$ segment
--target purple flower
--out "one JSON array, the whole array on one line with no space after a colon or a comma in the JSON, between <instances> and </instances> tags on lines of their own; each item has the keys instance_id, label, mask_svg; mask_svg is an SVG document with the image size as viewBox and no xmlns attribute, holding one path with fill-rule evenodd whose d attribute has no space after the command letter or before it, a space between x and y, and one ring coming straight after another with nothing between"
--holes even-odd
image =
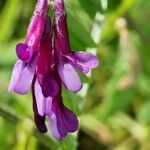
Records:
<instances>
[{"instance_id":1,"label":"purple flower","mask_svg":"<svg viewBox=\"0 0 150 150\"><path fill-rule=\"evenodd\" d=\"M38 2L35 10L34 15L29 26L28 31L26 38L25 43L21 43L17 44L16 49L17 54L19 59L14 66L14 67L11 80L10 82L9 89L10 92L15 92L21 94L27 94L29 90L34 76L36 64L36 57L40 44L41 38L44 28L45 21L47 10L48 4L47 0L38 0Z\"/></svg>"},{"instance_id":2,"label":"purple flower","mask_svg":"<svg viewBox=\"0 0 150 150\"><path fill-rule=\"evenodd\" d=\"M16 52L18 57L19 58L14 66L12 76L9 87L9 91L15 92L21 94L27 94L32 84L33 107L35 124L36 124L38 131L43 133L47 132L47 127L45 123L46 116L48 118L49 126L54 137L59 140L63 140L69 132L70 133L75 132L78 128L79 124L76 115L70 110L64 106L62 96L61 97L62 89L62 83L68 89L74 92L78 92L82 87L82 83L76 69L84 73L88 73L92 69L98 66L99 63L97 59L93 54L85 52L75 52L71 51L68 33L67 24L66 14L63 0L54 0L55 23L53 29L52 26L51 21L47 14L48 4L48 0L38 0L36 8L30 24L28 30L25 41L26 42L17 44L16 48Z\"/></svg>"},{"instance_id":3,"label":"purple flower","mask_svg":"<svg viewBox=\"0 0 150 150\"><path fill-rule=\"evenodd\" d=\"M30 24L28 28L28 31L26 36L25 43L21 43L17 44L16 49L16 51L18 58L25 62L30 62L31 58L32 60L33 55L36 55L38 51L40 44L41 37L44 29L45 18L47 13L48 3L48 1L46 0L38 0L36 8Z\"/></svg>"},{"instance_id":4,"label":"purple flower","mask_svg":"<svg viewBox=\"0 0 150 150\"><path fill-rule=\"evenodd\" d=\"M52 134L56 139L61 140L66 136L68 132L74 132L77 130L78 126L78 122L77 118L73 112L72 112L67 108L63 105L63 101L61 95L61 82L58 75L56 68L57 61L56 54L53 50L52 45L52 36L50 18L47 17L44 30L42 37L38 54L37 58L36 69L36 73L35 78L32 85L33 100L33 104L35 123L37 127L38 130L43 133L47 131L47 129L45 125L45 117L47 116L49 121L49 125L51 129L52 133Z\"/></svg>"},{"instance_id":5,"label":"purple flower","mask_svg":"<svg viewBox=\"0 0 150 150\"><path fill-rule=\"evenodd\" d=\"M46 132L45 122L44 121L46 116L48 117L49 121L49 125L51 129L52 135L58 140L62 140L66 137L67 133L71 133L76 131L78 128L78 120L75 114L69 110L69 109L64 106L63 101L61 95L61 83L57 74L57 72L55 72L55 74L56 80L59 86L59 91L57 95L53 97L50 96L46 98L44 96L42 93L42 89L37 80L35 82L33 85L33 101L35 121L37 127L40 132Z\"/></svg>"},{"instance_id":6,"label":"purple flower","mask_svg":"<svg viewBox=\"0 0 150 150\"><path fill-rule=\"evenodd\" d=\"M56 0L54 1L55 19L55 48L57 52L58 58L58 72L61 79L65 87L71 91L76 92L80 91L82 87L82 83L76 71L76 68L84 73L88 73L90 70L91 69L95 68L98 66L99 62L95 55L92 54L87 52L75 52L71 51L67 26L66 11L65 13L64 1L62 0Z\"/></svg>"}]
</instances>

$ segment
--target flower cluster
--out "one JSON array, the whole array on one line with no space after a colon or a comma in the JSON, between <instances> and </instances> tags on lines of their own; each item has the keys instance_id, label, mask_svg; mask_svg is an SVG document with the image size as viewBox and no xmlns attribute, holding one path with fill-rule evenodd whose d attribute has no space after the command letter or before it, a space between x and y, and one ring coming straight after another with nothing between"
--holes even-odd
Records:
<instances>
[{"instance_id":1,"label":"flower cluster","mask_svg":"<svg viewBox=\"0 0 150 150\"><path fill-rule=\"evenodd\" d=\"M33 103L33 107L35 122L38 130L43 133L47 132L47 128L45 122L45 118L48 117L48 121L53 135L56 139L61 140L66 136L68 132L75 132L78 128L78 120L75 114L68 109L64 106L63 101L61 94L62 90L62 83L64 87L73 92L77 92L81 90L82 86L82 83L76 69L84 73L88 73L90 69L97 67L99 63L97 59L93 54L85 52L75 52L71 51L69 40L67 25L66 14L65 8L63 0L54 0L54 12L55 18L53 22L48 15L48 0L38 0L30 25L29 25L27 34L24 43L17 44L16 48L16 52L18 59L14 66L12 76L9 87L9 91L18 93L23 95L28 93L32 86Z\"/></svg>"}]
</instances>

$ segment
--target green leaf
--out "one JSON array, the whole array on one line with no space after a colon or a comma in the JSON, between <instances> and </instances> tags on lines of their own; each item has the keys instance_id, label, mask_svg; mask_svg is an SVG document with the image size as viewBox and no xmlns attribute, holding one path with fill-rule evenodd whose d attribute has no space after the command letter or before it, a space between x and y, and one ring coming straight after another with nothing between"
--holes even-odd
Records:
<instances>
[{"instance_id":1,"label":"green leaf","mask_svg":"<svg viewBox=\"0 0 150 150\"><path fill-rule=\"evenodd\" d=\"M20 0L12 0L14 1L7 0L7 2L6 2L2 12L0 16L0 35L1 33L0 38L0 45L4 44L12 34L14 31L15 26L19 16L21 8L20 6L21 2Z\"/></svg>"},{"instance_id":2,"label":"green leaf","mask_svg":"<svg viewBox=\"0 0 150 150\"><path fill-rule=\"evenodd\" d=\"M86 0L86 3L85 0L78 0L83 9L84 9L89 16L93 19L95 18L95 14L98 12L102 12L101 13L103 12L102 6L100 0Z\"/></svg>"},{"instance_id":3,"label":"green leaf","mask_svg":"<svg viewBox=\"0 0 150 150\"><path fill-rule=\"evenodd\" d=\"M80 76L82 83L89 83L90 82L90 78L85 74L79 71L78 72L78 73Z\"/></svg>"},{"instance_id":4,"label":"green leaf","mask_svg":"<svg viewBox=\"0 0 150 150\"><path fill-rule=\"evenodd\" d=\"M72 112L73 110L74 114L75 112L77 116L78 115L81 114L80 105L82 100L78 94L75 94L65 89L63 89L63 93L62 93L65 106L70 108Z\"/></svg>"},{"instance_id":5,"label":"green leaf","mask_svg":"<svg viewBox=\"0 0 150 150\"><path fill-rule=\"evenodd\" d=\"M77 144L78 146L77 139L77 135L75 134L69 134L64 141L60 142L59 144L60 148L58 149L63 150L77 150Z\"/></svg>"},{"instance_id":6,"label":"green leaf","mask_svg":"<svg viewBox=\"0 0 150 150\"><path fill-rule=\"evenodd\" d=\"M90 19L88 17L86 13L81 9L79 4L77 2L75 3L68 1L68 3L66 3L67 12L68 18L68 23L69 33L71 45L73 50L83 50L85 51L87 47L95 47L96 45L91 36L91 31L92 29L91 24L92 24ZM83 20L84 17L84 22ZM75 11L72 11L73 10Z\"/></svg>"},{"instance_id":7,"label":"green leaf","mask_svg":"<svg viewBox=\"0 0 150 150\"><path fill-rule=\"evenodd\" d=\"M150 124L150 116L149 118L150 110L150 100L145 101L144 103L138 112L138 116L137 116L139 121L145 124Z\"/></svg>"},{"instance_id":8,"label":"green leaf","mask_svg":"<svg viewBox=\"0 0 150 150\"><path fill-rule=\"evenodd\" d=\"M109 11L113 10L118 7L118 6L121 2L123 0L108 0L107 11Z\"/></svg>"}]
</instances>

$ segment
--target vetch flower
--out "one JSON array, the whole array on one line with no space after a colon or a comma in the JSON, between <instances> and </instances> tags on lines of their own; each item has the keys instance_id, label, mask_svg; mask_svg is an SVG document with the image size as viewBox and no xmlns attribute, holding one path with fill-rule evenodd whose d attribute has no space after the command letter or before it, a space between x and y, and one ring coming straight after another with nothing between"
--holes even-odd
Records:
<instances>
[{"instance_id":1,"label":"vetch flower","mask_svg":"<svg viewBox=\"0 0 150 150\"><path fill-rule=\"evenodd\" d=\"M59 62L58 63L58 72L61 79L63 83L66 88L73 92L77 92L81 90L82 86L82 81L81 83L80 78L77 73L76 70L77 69L83 72L83 73L87 73L91 70L90 69L96 68L98 66L99 62L95 55L92 54L87 52L75 52L71 51L71 47L70 47L68 31L67 24L67 18L65 9L64 2L63 0L54 0L55 21L55 37L54 35L55 41L55 49L57 52Z\"/></svg>"},{"instance_id":2,"label":"vetch flower","mask_svg":"<svg viewBox=\"0 0 150 150\"><path fill-rule=\"evenodd\" d=\"M45 118L47 115L49 122L49 126L51 130L53 137L54 137L58 140L62 140L66 137L67 133L71 133L75 132L78 128L78 120L75 114L69 110L69 109L64 106L63 101L61 95L61 82L59 79L59 75L58 77L57 72L55 72L55 74L56 80L59 86L59 91L57 95L53 97L50 96L46 98L44 96L42 93L42 91L41 87L37 81L37 79L33 85L33 101L35 121L37 127L40 132L46 132L47 130L45 126Z\"/></svg>"},{"instance_id":3,"label":"vetch flower","mask_svg":"<svg viewBox=\"0 0 150 150\"><path fill-rule=\"evenodd\" d=\"M94 54L86 52L75 52L71 50L69 39L67 24L67 18L64 4L64 0L54 0L54 8L55 20L53 28L50 18L47 14L48 4L48 0L38 0L35 11L30 24L28 30L24 43L19 43L16 47L16 52L19 59L15 63L9 87L9 91L14 92L21 94L27 94L32 84L33 110L35 123L39 132L43 133L47 132L47 127L45 123L47 116L49 126L51 130L53 137L59 140L63 140L68 133L72 133L77 130L79 125L78 120L76 115L64 105L62 95L62 82L65 87L71 91L76 92L80 91L82 87L82 83L78 74L77 71L78 70L84 73L88 73L92 69L98 66L99 62Z\"/></svg>"},{"instance_id":4,"label":"vetch flower","mask_svg":"<svg viewBox=\"0 0 150 150\"><path fill-rule=\"evenodd\" d=\"M48 117L49 123L50 129L51 127L52 134L56 139L60 140L64 139L68 132L75 132L78 128L78 121L76 115L67 108L64 106L63 101L61 95L61 81L58 75L56 67L57 61L57 59L55 51L53 51L52 44L52 39L51 24L50 19L48 16L46 19L44 31L42 37L38 54L37 59L36 68L36 72L34 80L32 84L33 106L35 122L36 125L38 130L43 133L47 131L47 129L45 125L45 117Z\"/></svg>"},{"instance_id":5,"label":"vetch flower","mask_svg":"<svg viewBox=\"0 0 150 150\"><path fill-rule=\"evenodd\" d=\"M35 71L36 57L40 44L42 34L44 29L45 19L47 11L48 4L47 0L38 0L38 1L33 17L29 26L26 38L25 43L21 43L17 44L16 48L16 52L18 57L19 58L14 66L14 67L11 80L10 82L9 89L10 92L15 92L21 94L27 94L30 88L34 75Z\"/></svg>"}]
</instances>

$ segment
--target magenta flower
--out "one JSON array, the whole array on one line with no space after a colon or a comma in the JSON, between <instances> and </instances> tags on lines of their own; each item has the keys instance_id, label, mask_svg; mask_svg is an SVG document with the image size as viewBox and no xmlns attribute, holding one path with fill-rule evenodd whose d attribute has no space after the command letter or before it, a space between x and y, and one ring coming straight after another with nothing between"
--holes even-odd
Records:
<instances>
[{"instance_id":1,"label":"magenta flower","mask_svg":"<svg viewBox=\"0 0 150 150\"><path fill-rule=\"evenodd\" d=\"M30 88L33 78L35 71L36 56L39 48L40 44L41 37L44 29L45 19L47 11L48 4L47 0L38 0L38 2L36 8L34 12L34 15L29 26L28 31L26 38L25 43L21 43L17 44L16 49L17 55L19 59L14 66L14 67L11 80L9 87L9 91L11 92L15 92L21 94L27 94Z\"/></svg>"},{"instance_id":2,"label":"magenta flower","mask_svg":"<svg viewBox=\"0 0 150 150\"><path fill-rule=\"evenodd\" d=\"M97 58L93 54L86 52L75 52L71 51L69 40L67 25L66 14L63 0L54 0L55 20L55 48L57 52L59 62L58 63L58 72L61 79L65 87L71 91L76 92L80 91L82 87L82 83L76 71L76 69L77 69L84 73L88 73L90 69L96 68L98 66L99 62Z\"/></svg>"},{"instance_id":3,"label":"magenta flower","mask_svg":"<svg viewBox=\"0 0 150 150\"><path fill-rule=\"evenodd\" d=\"M51 129L52 133L52 134L56 139L61 140L66 136L68 132L74 132L77 130L78 126L78 122L77 118L74 113L73 113L67 108L63 105L63 101L61 95L61 82L57 73L56 67L57 59L51 57L56 54L54 53L52 47L52 39L50 19L48 17L45 23L45 28L42 37L38 54L36 68L36 75L32 85L33 101L33 105L35 121L37 127L39 131L43 133L47 131L47 129L45 125L45 117L47 116L49 120L49 125Z\"/></svg>"},{"instance_id":4,"label":"magenta flower","mask_svg":"<svg viewBox=\"0 0 150 150\"><path fill-rule=\"evenodd\" d=\"M97 59L93 54L85 52L75 52L71 51L69 40L67 25L66 14L63 0L54 0L54 9L55 19L54 28L52 28L52 24L50 18L47 14L48 4L48 0L38 0L36 8L30 24L28 30L25 41L26 42L17 44L16 48L16 52L18 57L19 58L14 66L12 76L9 87L9 91L15 92L21 94L27 94L32 84L33 107L35 123L38 131L43 133L47 132L47 127L45 123L46 116L48 118L49 126L54 137L59 140L63 140L68 133L72 133L77 130L79 125L78 120L75 114L70 110L64 106L63 100L61 95L62 91L62 82L65 87L71 91L76 92L80 91L82 87L82 83L76 69L84 73L88 73L92 69L98 66L99 63Z\"/></svg>"},{"instance_id":5,"label":"magenta flower","mask_svg":"<svg viewBox=\"0 0 150 150\"><path fill-rule=\"evenodd\" d=\"M55 138L59 140L63 140L66 137L67 133L71 133L76 131L78 128L78 120L75 114L69 110L69 109L64 106L63 101L61 95L61 83L57 74L57 72L55 72L55 74L56 80L59 86L59 91L57 95L53 97L50 96L46 98L44 96L42 93L42 91L41 87L37 81L37 79L33 85L33 106L34 110L35 122L37 127L40 132L46 132L47 130L46 126L45 125L45 118L47 115L49 122L49 126L51 130L52 134Z\"/></svg>"}]
</instances>

